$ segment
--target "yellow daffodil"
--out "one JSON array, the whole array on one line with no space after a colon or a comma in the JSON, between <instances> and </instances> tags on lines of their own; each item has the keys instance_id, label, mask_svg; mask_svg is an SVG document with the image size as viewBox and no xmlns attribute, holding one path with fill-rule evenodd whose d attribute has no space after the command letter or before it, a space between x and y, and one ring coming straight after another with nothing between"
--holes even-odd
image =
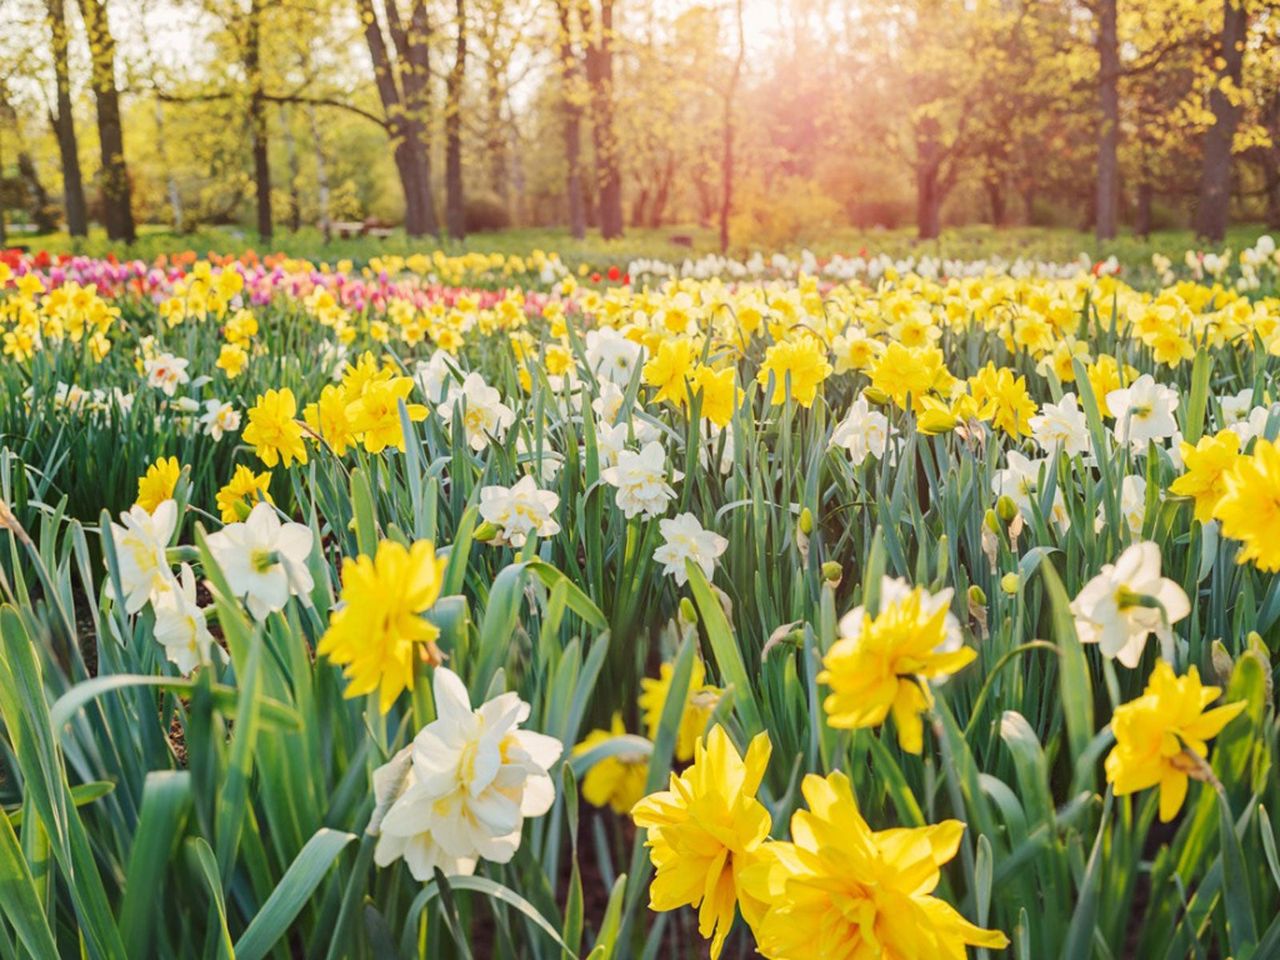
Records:
<instances>
[{"instance_id":1,"label":"yellow daffodil","mask_svg":"<svg viewBox=\"0 0 1280 960\"><path fill-rule=\"evenodd\" d=\"M433 544L419 540L408 548L395 541L381 541L373 558L363 555L343 560L341 606L332 614L329 625L317 648L317 653L342 666L349 682L344 695L351 698L378 691L380 712L387 713L401 692L413 688L415 664L423 654L438 664L440 655L432 649L440 630L421 615L435 603L442 586L443 566L437 561Z\"/></svg>"},{"instance_id":2,"label":"yellow daffodil","mask_svg":"<svg viewBox=\"0 0 1280 960\"><path fill-rule=\"evenodd\" d=\"M1244 700L1224 705L1205 712L1205 708L1221 695L1221 688L1201 685L1197 668L1193 665L1184 677L1177 677L1166 660L1157 662L1142 696L1116 708L1110 725L1117 741L1105 760L1106 777L1117 795L1125 795L1156 786L1160 788L1159 816L1162 821L1169 822L1182 807L1188 788L1189 775L1200 779L1208 749L1207 743L1246 707Z\"/></svg>"},{"instance_id":3,"label":"yellow daffodil","mask_svg":"<svg viewBox=\"0 0 1280 960\"><path fill-rule=\"evenodd\" d=\"M138 479L136 504L149 512L154 512L157 506L166 500L173 499L177 483L183 470L176 457L158 459L148 467L144 475Z\"/></svg>"},{"instance_id":4,"label":"yellow daffodil","mask_svg":"<svg viewBox=\"0 0 1280 960\"><path fill-rule=\"evenodd\" d=\"M248 424L243 432L243 440L254 447L257 455L269 468L282 461L287 468L295 459L301 464L308 463L308 454L303 439L303 430L295 420L297 409L294 393L288 388L269 390L258 398L256 404L248 410Z\"/></svg>"},{"instance_id":5,"label":"yellow daffodil","mask_svg":"<svg viewBox=\"0 0 1280 960\"><path fill-rule=\"evenodd\" d=\"M675 750L676 758L682 761L692 758L695 744L702 735L722 692L719 688L705 683L705 667L701 660L694 658L685 705L681 718ZM659 678L641 678L641 693L637 700L650 739L656 738L665 704L670 691L674 669L672 663L664 663L660 665Z\"/></svg>"},{"instance_id":6,"label":"yellow daffodil","mask_svg":"<svg viewBox=\"0 0 1280 960\"><path fill-rule=\"evenodd\" d=\"M757 921L765 908L742 887L742 875L753 863L772 826L768 810L754 797L767 768L771 747L767 734L760 733L751 741L744 760L722 728L717 726L695 747L693 764L680 775L671 774L668 790L646 796L631 811L636 825L649 831L646 843L657 872L650 888L650 909L657 911L674 910L686 905L698 908L699 934L711 939L710 954L714 960L720 955L739 903L749 925Z\"/></svg>"},{"instance_id":7,"label":"yellow daffodil","mask_svg":"<svg viewBox=\"0 0 1280 960\"><path fill-rule=\"evenodd\" d=\"M835 642L823 660L824 669L816 679L833 690L823 703L831 727L853 729L880 726L892 712L901 749L918 754L923 750L923 714L933 703L927 680L951 674L977 658L975 650L957 645L947 629L948 602L938 603L917 586L904 597L885 604L875 618L863 611L859 620L846 617L841 624L842 637Z\"/></svg>"},{"instance_id":8,"label":"yellow daffodil","mask_svg":"<svg viewBox=\"0 0 1280 960\"><path fill-rule=\"evenodd\" d=\"M363 445L368 452L376 455L390 445L404 453L406 441L398 403L406 399L413 390L414 382L410 377L396 377L388 380L372 380L366 383L362 394L347 406L346 415L352 431L360 436ZM420 404L407 403L405 408L410 421L421 422L427 415L427 408Z\"/></svg>"},{"instance_id":9,"label":"yellow daffodil","mask_svg":"<svg viewBox=\"0 0 1280 960\"><path fill-rule=\"evenodd\" d=\"M270 472L255 474L248 466L238 465L231 480L217 492L216 501L222 520L226 523L245 521L255 503L262 501L274 503L268 491L271 476Z\"/></svg>"},{"instance_id":10,"label":"yellow daffodil","mask_svg":"<svg viewBox=\"0 0 1280 960\"><path fill-rule=\"evenodd\" d=\"M755 929L759 952L772 960L806 960L813 957L856 959L878 957L965 960L967 945L1001 950L1009 942L1003 933L973 925L945 901L931 895L940 882L940 867L955 857L965 826L957 819L919 828L872 831L861 815L846 775L836 771L826 776L806 775L801 788L809 808L792 814L791 842L772 841L763 845L756 864L743 873L748 894L767 906Z\"/></svg>"},{"instance_id":11,"label":"yellow daffodil","mask_svg":"<svg viewBox=\"0 0 1280 960\"><path fill-rule=\"evenodd\" d=\"M1259 439L1251 456L1239 456L1223 476L1224 493L1213 509L1213 516L1222 522L1222 535L1241 542L1243 546L1236 559L1240 563L1253 561L1259 569L1271 573L1280 572L1280 442Z\"/></svg>"},{"instance_id":12,"label":"yellow daffodil","mask_svg":"<svg viewBox=\"0 0 1280 960\"><path fill-rule=\"evenodd\" d=\"M643 797L648 770L648 757L640 753L621 753L601 759L589 769L582 780L582 795L587 802L597 807L610 807L615 813L626 814ZM597 729L590 732L585 739L573 748L572 756L581 756L603 743L627 733L620 713L614 712L609 730Z\"/></svg>"},{"instance_id":13,"label":"yellow daffodil","mask_svg":"<svg viewBox=\"0 0 1280 960\"><path fill-rule=\"evenodd\" d=\"M814 336L803 336L796 339L780 341L769 347L756 378L758 383L767 388L771 377L773 382L772 404L783 404L789 395L801 406L808 409L815 400L818 388L834 370L828 361L826 346Z\"/></svg>"},{"instance_id":14,"label":"yellow daffodil","mask_svg":"<svg viewBox=\"0 0 1280 960\"><path fill-rule=\"evenodd\" d=\"M1204 525L1210 521L1226 490L1225 475L1239 458L1240 444L1239 436L1231 430L1222 430L1216 436L1203 436L1194 447L1184 441L1180 443L1180 452L1186 471L1170 485L1169 492L1175 495L1194 498L1194 518Z\"/></svg>"}]
</instances>

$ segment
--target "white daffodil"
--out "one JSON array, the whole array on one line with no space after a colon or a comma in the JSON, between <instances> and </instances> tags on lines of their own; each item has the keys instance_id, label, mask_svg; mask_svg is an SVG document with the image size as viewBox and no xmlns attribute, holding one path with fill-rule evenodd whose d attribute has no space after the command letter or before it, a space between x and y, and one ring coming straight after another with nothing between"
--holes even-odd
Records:
<instances>
[{"instance_id":1,"label":"white daffodil","mask_svg":"<svg viewBox=\"0 0 1280 960\"><path fill-rule=\"evenodd\" d=\"M244 522L228 524L208 537L209 549L235 595L245 599L247 607L256 619L265 620L270 613L282 610L291 595L307 596L314 585L306 564L314 542L310 527L296 523L282 523L273 506L265 502L258 502Z\"/></svg>"},{"instance_id":2,"label":"white daffodil","mask_svg":"<svg viewBox=\"0 0 1280 960\"><path fill-rule=\"evenodd\" d=\"M588 331L585 338L585 356L588 368L594 373L602 384L607 383L624 387L630 382L634 371L642 356L642 347L613 328L605 327Z\"/></svg>"},{"instance_id":3,"label":"white daffodil","mask_svg":"<svg viewBox=\"0 0 1280 960\"><path fill-rule=\"evenodd\" d=\"M152 514L137 504L119 516L123 525L111 523L111 533L120 573L121 587L124 594L126 611L132 615L142 609L152 597L165 592L173 582L173 573L166 558L165 551L177 525L177 504L171 499L160 503Z\"/></svg>"},{"instance_id":4,"label":"white daffodil","mask_svg":"<svg viewBox=\"0 0 1280 960\"><path fill-rule=\"evenodd\" d=\"M153 599L155 615L155 638L164 647L167 657L184 674L189 673L202 663L208 662L213 637L207 627L203 610L197 603L195 578L190 566L184 563L180 569L180 580L169 584L168 588Z\"/></svg>"},{"instance_id":5,"label":"white daffodil","mask_svg":"<svg viewBox=\"0 0 1280 960\"><path fill-rule=\"evenodd\" d=\"M1129 475L1124 478L1121 485L1120 514L1131 536L1135 538L1141 536L1146 514L1146 500L1147 484L1144 477L1137 475ZM1106 526L1106 514L1105 505L1100 505L1095 521L1095 530L1100 531Z\"/></svg>"},{"instance_id":6,"label":"white daffodil","mask_svg":"<svg viewBox=\"0 0 1280 960\"><path fill-rule=\"evenodd\" d=\"M659 527L665 542L655 549L653 556L655 561L664 564L664 574L673 575L678 585L684 585L688 579L685 560L692 560L701 567L708 580L712 577L716 559L727 549L728 540L713 531L705 530L692 513L682 513L673 518L661 519Z\"/></svg>"},{"instance_id":7,"label":"white daffodil","mask_svg":"<svg viewBox=\"0 0 1280 960\"><path fill-rule=\"evenodd\" d=\"M179 386L188 383L190 378L186 371L189 361L166 353L144 361L144 370L149 386L159 389L168 396L173 397Z\"/></svg>"},{"instance_id":8,"label":"white daffodil","mask_svg":"<svg viewBox=\"0 0 1280 960\"><path fill-rule=\"evenodd\" d=\"M843 447L848 451L854 467L861 466L868 456L883 459L892 428L886 416L872 409L864 397L859 397L851 406L843 420L835 427L829 445Z\"/></svg>"},{"instance_id":9,"label":"white daffodil","mask_svg":"<svg viewBox=\"0 0 1280 960\"><path fill-rule=\"evenodd\" d=\"M626 447L629 437L629 426L626 422L610 425L602 421L596 425L596 438L599 462L602 468L610 467L616 464L619 455Z\"/></svg>"},{"instance_id":10,"label":"white daffodil","mask_svg":"<svg viewBox=\"0 0 1280 960\"><path fill-rule=\"evenodd\" d=\"M1008 451L1006 460L1007 467L997 471L993 481L993 491L997 497L1009 496L1025 519L1030 521L1034 515L1033 504L1039 500L1041 469L1048 463L1047 458L1032 460L1015 451ZM1056 488L1048 520L1057 524L1064 533L1070 527L1070 517L1066 510L1065 500L1061 488Z\"/></svg>"},{"instance_id":11,"label":"white daffodil","mask_svg":"<svg viewBox=\"0 0 1280 960\"><path fill-rule=\"evenodd\" d=\"M1217 398L1219 408L1221 412L1221 428L1230 428L1247 420L1253 408L1253 389L1250 387L1236 393L1223 395Z\"/></svg>"},{"instance_id":12,"label":"white daffodil","mask_svg":"<svg viewBox=\"0 0 1280 960\"><path fill-rule=\"evenodd\" d=\"M1060 447L1067 456L1086 455L1090 448L1090 439L1086 417L1080 409L1074 392L1066 392L1057 404L1049 403L1044 404L1039 414L1031 417L1029 423L1033 440L1041 449L1050 454Z\"/></svg>"},{"instance_id":13,"label":"white daffodil","mask_svg":"<svg viewBox=\"0 0 1280 960\"><path fill-rule=\"evenodd\" d=\"M1260 405L1252 408L1242 418L1226 423L1226 428L1237 434L1240 439L1241 450L1245 448L1251 440L1265 435L1267 425L1272 412L1272 407Z\"/></svg>"},{"instance_id":14,"label":"white daffodil","mask_svg":"<svg viewBox=\"0 0 1280 960\"><path fill-rule=\"evenodd\" d=\"M488 385L479 373L469 373L461 386L453 386L444 402L438 406L437 412L447 425L452 425L455 409L460 409L462 423L468 443L472 449L478 452L485 450L493 439L502 442L508 429L514 422L514 412L504 404L498 390Z\"/></svg>"},{"instance_id":15,"label":"white daffodil","mask_svg":"<svg viewBox=\"0 0 1280 960\"><path fill-rule=\"evenodd\" d=\"M234 433L239 430L241 422L241 414L232 403L211 399L205 402L205 413L199 418L204 432L216 441L220 441L225 434Z\"/></svg>"},{"instance_id":16,"label":"white daffodil","mask_svg":"<svg viewBox=\"0 0 1280 960\"><path fill-rule=\"evenodd\" d=\"M658 441L649 441L638 453L627 450L619 452L616 464L602 471L601 478L617 489L616 503L628 519L642 513L650 517L659 515L665 511L669 501L675 497L675 491L667 481L664 449ZM683 476L677 470L673 479L678 480Z\"/></svg>"},{"instance_id":17,"label":"white daffodil","mask_svg":"<svg viewBox=\"0 0 1280 960\"><path fill-rule=\"evenodd\" d=\"M1145 449L1149 440L1161 440L1170 436L1178 429L1174 414L1178 404L1178 394L1176 390L1156 382L1150 374L1143 374L1129 387L1111 391L1106 398L1107 406L1115 417L1114 434L1118 443L1131 445L1137 452Z\"/></svg>"},{"instance_id":18,"label":"white daffodil","mask_svg":"<svg viewBox=\"0 0 1280 960\"><path fill-rule=\"evenodd\" d=\"M441 667L435 669L433 684L437 719L421 730L412 745L373 775L379 810L386 809L379 823L375 860L382 867L403 857L416 880L431 880L435 866L447 874L471 874L480 859L508 863L520 845L524 818L544 815L554 802L555 788L547 771L561 756L562 744L554 738L519 728L531 709L514 693L502 694L473 710L464 683L451 670Z\"/></svg>"},{"instance_id":19,"label":"white daffodil","mask_svg":"<svg viewBox=\"0 0 1280 960\"><path fill-rule=\"evenodd\" d=\"M1114 565L1108 564L1083 588L1070 606L1081 643L1098 643L1102 654L1132 668L1138 665L1149 636L1154 632L1170 654L1172 646L1172 624L1187 616L1191 609L1188 597L1177 583L1161 576L1161 561L1159 549L1155 543L1147 541L1133 545L1123 552Z\"/></svg>"},{"instance_id":20,"label":"white daffodil","mask_svg":"<svg viewBox=\"0 0 1280 960\"><path fill-rule=\"evenodd\" d=\"M450 363L456 364L444 350L436 350L427 361L421 361L416 365L414 376L423 395L429 403L438 404L445 402L450 386L456 382Z\"/></svg>"},{"instance_id":21,"label":"white daffodil","mask_svg":"<svg viewBox=\"0 0 1280 960\"><path fill-rule=\"evenodd\" d=\"M524 546L529 535L534 534L540 537L552 536L560 531L560 524L552 517L559 504L559 497L555 492L539 489L533 476L525 476L511 488L495 485L482 487L480 494L479 512L483 520L499 528L499 536L494 542L507 544L517 548Z\"/></svg>"},{"instance_id":22,"label":"white daffodil","mask_svg":"<svg viewBox=\"0 0 1280 960\"><path fill-rule=\"evenodd\" d=\"M591 403L592 410L596 413L598 419L597 430L601 429L608 425L614 424L625 400L624 390L618 384L606 380L599 383L599 394Z\"/></svg>"}]
</instances>

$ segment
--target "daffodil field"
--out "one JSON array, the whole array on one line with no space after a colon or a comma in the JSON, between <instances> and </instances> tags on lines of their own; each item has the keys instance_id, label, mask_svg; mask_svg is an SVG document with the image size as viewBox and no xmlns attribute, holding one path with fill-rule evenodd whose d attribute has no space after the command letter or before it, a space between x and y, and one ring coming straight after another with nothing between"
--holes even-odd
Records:
<instances>
[{"instance_id":1,"label":"daffodil field","mask_svg":"<svg viewBox=\"0 0 1280 960\"><path fill-rule=\"evenodd\" d=\"M754 256L571 269L552 253L385 256L362 264L176 255L149 262L7 253L0 270L0 957L429 958L1089 958L1280 958L1280 804L1273 683L1280 616L1280 253L1265 235L1253 248L1139 263Z\"/></svg>"}]
</instances>

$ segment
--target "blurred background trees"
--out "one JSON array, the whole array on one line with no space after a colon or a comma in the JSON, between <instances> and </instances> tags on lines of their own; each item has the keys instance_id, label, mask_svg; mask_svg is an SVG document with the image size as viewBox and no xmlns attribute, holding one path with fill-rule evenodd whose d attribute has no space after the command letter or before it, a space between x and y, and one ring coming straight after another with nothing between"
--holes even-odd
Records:
<instances>
[{"instance_id":1,"label":"blurred background trees","mask_svg":"<svg viewBox=\"0 0 1280 960\"><path fill-rule=\"evenodd\" d=\"M946 224L979 222L1087 227L1102 237L1182 225L1217 240L1230 222L1261 220L1280 228L1280 2L1269 0L296 0L5 0L7 28L0 40L0 202L11 234L56 226L82 236L91 220L126 244L141 225L235 224L269 242L279 230L404 228L411 236L453 236L514 226L554 226L616 238L632 227L715 230L725 245L769 247L841 226L914 226L932 237Z\"/></svg>"}]
</instances>

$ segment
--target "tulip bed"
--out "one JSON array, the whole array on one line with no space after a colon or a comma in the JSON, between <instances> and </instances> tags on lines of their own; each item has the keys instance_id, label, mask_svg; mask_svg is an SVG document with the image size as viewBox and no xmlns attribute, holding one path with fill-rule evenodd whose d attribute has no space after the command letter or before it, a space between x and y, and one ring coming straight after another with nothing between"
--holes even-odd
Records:
<instances>
[{"instance_id":1,"label":"tulip bed","mask_svg":"<svg viewBox=\"0 0 1280 960\"><path fill-rule=\"evenodd\" d=\"M425 255L334 267L281 258L174 258L151 263L4 254L0 271L0 957L520 957L1023 958L1280 957L1274 661L1280 638L1280 255L1266 236L1250 250L1147 264L785 258L632 264L578 277L552 255Z\"/></svg>"}]
</instances>

